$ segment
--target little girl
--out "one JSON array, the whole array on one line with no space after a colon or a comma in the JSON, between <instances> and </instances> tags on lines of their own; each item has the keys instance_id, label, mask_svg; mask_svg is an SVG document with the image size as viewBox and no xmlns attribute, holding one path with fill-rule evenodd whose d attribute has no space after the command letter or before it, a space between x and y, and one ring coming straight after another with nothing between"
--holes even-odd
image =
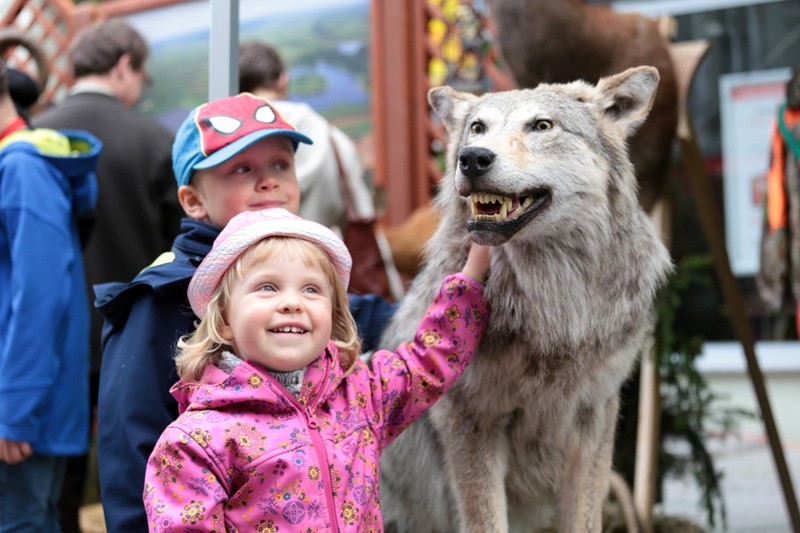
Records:
<instances>
[{"instance_id":1,"label":"little girl","mask_svg":"<svg viewBox=\"0 0 800 533\"><path fill-rule=\"evenodd\" d=\"M385 446L435 402L453 384L471 358L489 317L482 286L489 264L488 248L473 245L462 273L447 277L418 329L415 339L394 351L375 351L369 366L359 359L359 342L346 295L352 259L343 243L328 228L278 209L240 213L229 222L193 276L187 293L194 313L202 319L195 333L179 341L176 363L181 380L170 390L180 404L181 416L164 430L148 462L144 498L150 531L382 531L378 489L380 453Z\"/></svg>"}]
</instances>

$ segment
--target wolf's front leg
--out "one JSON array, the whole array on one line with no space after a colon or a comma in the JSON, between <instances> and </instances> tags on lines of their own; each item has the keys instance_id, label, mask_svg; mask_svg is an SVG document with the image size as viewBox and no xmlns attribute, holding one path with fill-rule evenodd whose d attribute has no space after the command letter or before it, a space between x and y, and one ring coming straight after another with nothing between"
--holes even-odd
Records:
<instances>
[{"instance_id":1,"label":"wolf's front leg","mask_svg":"<svg viewBox=\"0 0 800 533\"><path fill-rule=\"evenodd\" d=\"M458 513L458 527L460 532L481 533L504 533L508 531L507 505L505 487L508 444L503 430L504 420L488 419L470 411L467 404L459 397L458 390L453 390L439 401L431 411L431 421L444 445L445 465Z\"/></svg>"},{"instance_id":2,"label":"wolf's front leg","mask_svg":"<svg viewBox=\"0 0 800 533\"><path fill-rule=\"evenodd\" d=\"M585 403L579 406L573 431L568 444L564 474L562 479L559 509L559 531L563 533L593 533L600 532L602 528L602 507L609 490L609 478L612 465L613 439L618 411L618 400L616 396L603 403L592 405Z\"/></svg>"}]
</instances>

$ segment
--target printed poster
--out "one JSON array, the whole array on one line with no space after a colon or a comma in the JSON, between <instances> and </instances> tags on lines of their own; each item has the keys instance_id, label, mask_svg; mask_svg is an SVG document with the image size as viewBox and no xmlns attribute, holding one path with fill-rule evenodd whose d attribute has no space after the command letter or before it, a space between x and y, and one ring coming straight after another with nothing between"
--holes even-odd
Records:
<instances>
[{"instance_id":1,"label":"printed poster","mask_svg":"<svg viewBox=\"0 0 800 533\"><path fill-rule=\"evenodd\" d=\"M771 133L778 107L785 99L786 83L792 74L789 68L721 75L719 82L721 120L726 243L733 273L738 276L755 276L759 267L759 251L766 186L765 178L770 162Z\"/></svg>"}]
</instances>

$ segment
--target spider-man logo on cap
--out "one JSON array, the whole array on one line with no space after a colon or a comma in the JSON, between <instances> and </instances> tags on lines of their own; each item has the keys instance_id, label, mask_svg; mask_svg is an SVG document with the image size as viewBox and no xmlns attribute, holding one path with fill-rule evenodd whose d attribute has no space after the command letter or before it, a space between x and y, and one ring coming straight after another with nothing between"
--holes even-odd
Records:
<instances>
[{"instance_id":1,"label":"spider-man logo on cap","mask_svg":"<svg viewBox=\"0 0 800 533\"><path fill-rule=\"evenodd\" d=\"M173 165L178 185L187 185L194 170L205 169L219 165L261 139L275 135L280 135L290 138L296 151L299 142L311 144L311 139L295 130L266 99L259 98L249 93L243 93L238 95L215 100L199 106L193 110L178 130L173 147Z\"/></svg>"}]
</instances>

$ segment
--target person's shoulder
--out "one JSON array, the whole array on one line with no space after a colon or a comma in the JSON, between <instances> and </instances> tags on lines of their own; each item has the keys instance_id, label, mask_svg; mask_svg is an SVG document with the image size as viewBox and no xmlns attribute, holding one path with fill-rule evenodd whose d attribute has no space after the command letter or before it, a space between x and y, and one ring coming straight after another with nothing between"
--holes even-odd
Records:
<instances>
[{"instance_id":1,"label":"person's shoulder","mask_svg":"<svg viewBox=\"0 0 800 533\"><path fill-rule=\"evenodd\" d=\"M49 165L46 156L41 153L41 148L39 144L40 137L35 135L33 131L27 130L21 130L6 138L0 145L0 168L6 170L5 175L9 175L8 170L17 168L29 172L33 175L42 175L40 171ZM43 175L48 175L51 173L47 172Z\"/></svg>"},{"instance_id":2,"label":"person's shoulder","mask_svg":"<svg viewBox=\"0 0 800 533\"><path fill-rule=\"evenodd\" d=\"M99 93L82 92L74 94L67 95L64 99L50 105L32 117L31 122L34 127L58 127L65 121L71 121L73 117L83 115L89 112L95 113L106 108L113 108L124 107L121 102L112 96Z\"/></svg>"},{"instance_id":3,"label":"person's shoulder","mask_svg":"<svg viewBox=\"0 0 800 533\"><path fill-rule=\"evenodd\" d=\"M112 323L116 321L116 317L125 316L131 309L142 306L156 310L161 308L172 311L184 303L188 306L186 291L194 269L189 265L180 262L168 261L144 268L133 280L126 282L113 282L95 285L95 307Z\"/></svg>"},{"instance_id":4,"label":"person's shoulder","mask_svg":"<svg viewBox=\"0 0 800 533\"><path fill-rule=\"evenodd\" d=\"M0 199L0 203L4 208L13 205L18 207L29 202L24 198L38 198L42 190L53 191L63 191L67 189L66 177L55 168L41 155L36 147L27 143L15 143L0 149L0 184L2 184L3 195Z\"/></svg>"},{"instance_id":5,"label":"person's shoulder","mask_svg":"<svg viewBox=\"0 0 800 533\"><path fill-rule=\"evenodd\" d=\"M156 118L141 113L132 109L126 109L132 116L132 120L140 124L142 128L150 131L155 132L159 135L173 137L174 135L169 129Z\"/></svg>"},{"instance_id":6,"label":"person's shoulder","mask_svg":"<svg viewBox=\"0 0 800 533\"><path fill-rule=\"evenodd\" d=\"M121 128L127 128L127 133L131 135L138 135L138 137L149 142L151 146L159 147L167 143L166 150L171 153L171 145L174 134L155 118L142 114L136 110L122 106L115 115L115 119L119 121Z\"/></svg>"},{"instance_id":7,"label":"person's shoulder","mask_svg":"<svg viewBox=\"0 0 800 533\"><path fill-rule=\"evenodd\" d=\"M304 102L298 102L286 100L279 100L274 103L282 117L290 123L297 129L306 132L310 127L323 128L327 128L329 124L328 120L316 111L308 104Z\"/></svg>"},{"instance_id":8,"label":"person's shoulder","mask_svg":"<svg viewBox=\"0 0 800 533\"><path fill-rule=\"evenodd\" d=\"M197 268L190 263L181 260L176 256L174 252L170 251L162 254L140 272L127 286L134 287L142 285L149 287L158 292L170 289L175 285L188 286L188 283Z\"/></svg>"},{"instance_id":9,"label":"person's shoulder","mask_svg":"<svg viewBox=\"0 0 800 533\"><path fill-rule=\"evenodd\" d=\"M42 160L43 159L38 149L33 143L27 142L18 142L13 142L0 144L0 164L6 164L12 161L25 161L33 159Z\"/></svg>"},{"instance_id":10,"label":"person's shoulder","mask_svg":"<svg viewBox=\"0 0 800 533\"><path fill-rule=\"evenodd\" d=\"M77 118L85 119L90 117L92 121L106 124L110 122L119 123L119 130L128 133L139 133L143 139L152 139L155 145L168 138L170 143L173 135L167 128L155 119L126 106L116 96L98 92L86 91L68 95L64 100L41 112L32 119L32 123L36 126L61 127L65 124L73 124Z\"/></svg>"}]
</instances>

